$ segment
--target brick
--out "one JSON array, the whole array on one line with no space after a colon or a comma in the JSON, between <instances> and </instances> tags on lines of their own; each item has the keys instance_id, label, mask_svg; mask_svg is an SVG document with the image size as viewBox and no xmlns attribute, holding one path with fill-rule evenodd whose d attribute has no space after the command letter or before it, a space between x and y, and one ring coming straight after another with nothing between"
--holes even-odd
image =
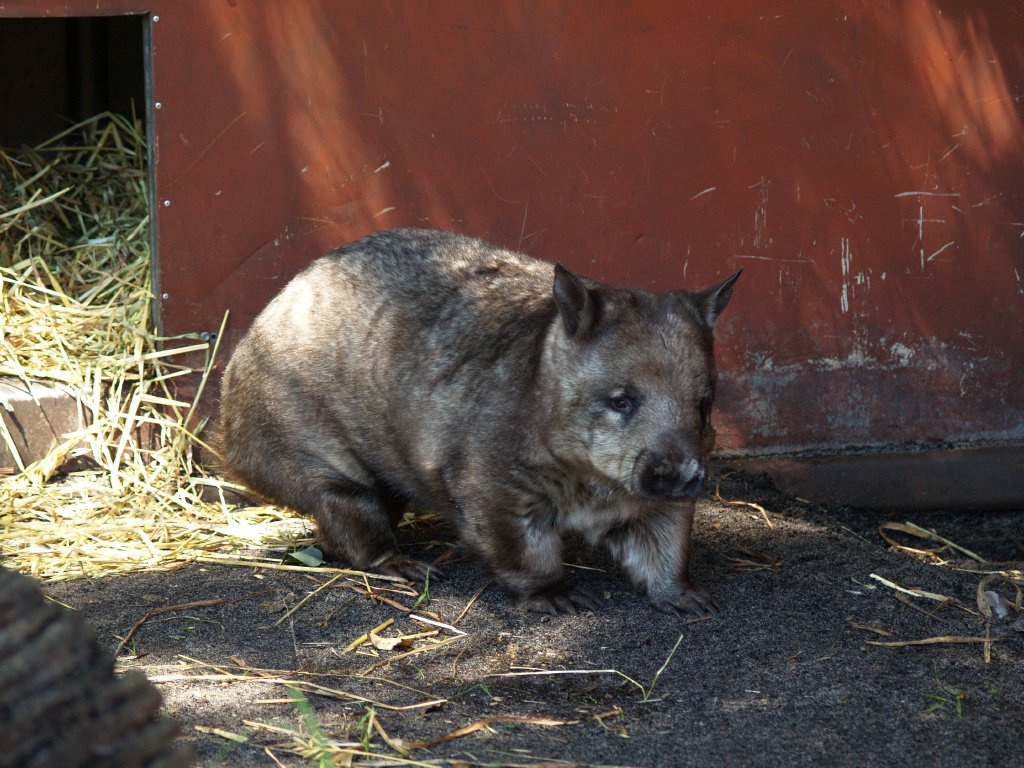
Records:
<instances>
[{"instance_id":1,"label":"brick","mask_svg":"<svg viewBox=\"0 0 1024 768\"><path fill-rule=\"evenodd\" d=\"M78 430L83 426L75 399L68 390L56 384L33 383L30 389L19 379L3 377L0 381L0 415L19 455L26 466L44 456L57 445L64 441L66 435ZM5 440L0 439L0 475L18 472L17 462Z\"/></svg>"}]
</instances>

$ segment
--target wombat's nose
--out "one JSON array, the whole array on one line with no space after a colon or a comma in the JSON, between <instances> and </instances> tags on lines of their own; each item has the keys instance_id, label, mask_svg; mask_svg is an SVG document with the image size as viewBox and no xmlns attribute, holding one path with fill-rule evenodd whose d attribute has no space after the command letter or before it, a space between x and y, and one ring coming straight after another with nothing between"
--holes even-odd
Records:
<instances>
[{"instance_id":1,"label":"wombat's nose","mask_svg":"<svg viewBox=\"0 0 1024 768\"><path fill-rule=\"evenodd\" d=\"M697 495L701 489L706 475L706 469L703 463L695 458L687 458L680 461L670 456L652 457L641 476L641 489L645 495L660 498L691 498Z\"/></svg>"}]
</instances>

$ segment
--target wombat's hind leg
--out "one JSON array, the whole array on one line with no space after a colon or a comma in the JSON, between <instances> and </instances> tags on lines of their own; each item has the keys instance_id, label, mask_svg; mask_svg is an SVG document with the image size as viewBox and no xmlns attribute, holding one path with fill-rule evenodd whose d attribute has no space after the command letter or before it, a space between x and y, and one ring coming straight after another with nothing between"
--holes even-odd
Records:
<instances>
[{"instance_id":1,"label":"wombat's hind leg","mask_svg":"<svg viewBox=\"0 0 1024 768\"><path fill-rule=\"evenodd\" d=\"M322 492L313 513L319 528L318 543L322 550L356 569L421 581L429 574L436 577L440 573L428 565L405 555L399 549L393 526L395 517L394 502L367 489L332 488Z\"/></svg>"}]
</instances>

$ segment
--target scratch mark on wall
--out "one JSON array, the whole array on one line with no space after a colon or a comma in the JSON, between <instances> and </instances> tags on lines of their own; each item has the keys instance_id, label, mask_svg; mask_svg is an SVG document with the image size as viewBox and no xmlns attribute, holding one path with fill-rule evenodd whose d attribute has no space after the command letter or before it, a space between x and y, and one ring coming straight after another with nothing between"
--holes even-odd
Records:
<instances>
[{"instance_id":1,"label":"scratch mark on wall","mask_svg":"<svg viewBox=\"0 0 1024 768\"><path fill-rule=\"evenodd\" d=\"M526 225L528 213L529 201L527 200L524 204L524 210L518 247L521 251L523 247L523 243L526 238Z\"/></svg>"},{"instance_id":2,"label":"scratch mark on wall","mask_svg":"<svg viewBox=\"0 0 1024 768\"><path fill-rule=\"evenodd\" d=\"M960 193L950 192L939 192L917 191L908 191L895 194L895 198L899 198L913 196L953 197L959 197Z\"/></svg>"},{"instance_id":3,"label":"scratch mark on wall","mask_svg":"<svg viewBox=\"0 0 1024 768\"><path fill-rule=\"evenodd\" d=\"M207 145L177 177L173 181L169 182L169 186L174 184L179 180L189 173L192 168L208 153L224 134L246 115L248 111L243 111L228 123Z\"/></svg>"},{"instance_id":4,"label":"scratch mark on wall","mask_svg":"<svg viewBox=\"0 0 1024 768\"><path fill-rule=\"evenodd\" d=\"M390 167L390 160L387 160L373 171L373 174L376 174Z\"/></svg>"},{"instance_id":5,"label":"scratch mark on wall","mask_svg":"<svg viewBox=\"0 0 1024 768\"><path fill-rule=\"evenodd\" d=\"M978 345L974 336L974 335L966 331L959 331L958 336L965 339L967 342L966 348L974 351L978 351Z\"/></svg>"},{"instance_id":6,"label":"scratch mark on wall","mask_svg":"<svg viewBox=\"0 0 1024 768\"><path fill-rule=\"evenodd\" d=\"M502 202L513 204L524 204L525 201L506 198L499 194L495 188L488 174L485 169L483 173L490 189L496 198Z\"/></svg>"},{"instance_id":7,"label":"scratch mark on wall","mask_svg":"<svg viewBox=\"0 0 1024 768\"><path fill-rule=\"evenodd\" d=\"M788 258L749 254L734 254L733 259L739 259L758 260L785 263L814 263L813 259L804 257Z\"/></svg>"},{"instance_id":8,"label":"scratch mark on wall","mask_svg":"<svg viewBox=\"0 0 1024 768\"><path fill-rule=\"evenodd\" d=\"M961 146L959 143L956 143L948 149L938 158L937 163L942 161L951 154L955 151Z\"/></svg>"},{"instance_id":9,"label":"scratch mark on wall","mask_svg":"<svg viewBox=\"0 0 1024 768\"><path fill-rule=\"evenodd\" d=\"M1017 268L1014 268L1014 272L1018 287L1018 292L1024 296L1024 282L1022 282L1022 278L1021 274Z\"/></svg>"},{"instance_id":10,"label":"scratch mark on wall","mask_svg":"<svg viewBox=\"0 0 1024 768\"><path fill-rule=\"evenodd\" d=\"M759 182L751 187L759 187L758 198L758 205L755 211L754 220L754 233L753 246L756 248L762 246L766 224L769 180L762 176Z\"/></svg>"},{"instance_id":11,"label":"scratch mark on wall","mask_svg":"<svg viewBox=\"0 0 1024 768\"><path fill-rule=\"evenodd\" d=\"M849 277L852 263L852 255L848 238L841 238L841 261L842 283L840 300L841 310L843 314L847 314L849 310L849 303L851 288L849 281Z\"/></svg>"},{"instance_id":12,"label":"scratch mark on wall","mask_svg":"<svg viewBox=\"0 0 1024 768\"><path fill-rule=\"evenodd\" d=\"M790 47L783 60L779 66L777 72L777 77L780 78L784 69L795 49L795 47Z\"/></svg>"},{"instance_id":13,"label":"scratch mark on wall","mask_svg":"<svg viewBox=\"0 0 1024 768\"><path fill-rule=\"evenodd\" d=\"M664 99L665 89L667 82L667 77L663 77L663 79L660 88L656 89L651 89L645 88L645 92L649 94L655 94L659 95L659 106L664 106Z\"/></svg>"},{"instance_id":14,"label":"scratch mark on wall","mask_svg":"<svg viewBox=\"0 0 1024 768\"><path fill-rule=\"evenodd\" d=\"M570 124L583 125L597 124L603 117L617 113L619 108L615 105L597 104L585 98L580 101L567 101L559 103L524 102L506 103L501 106L492 122L502 124L545 123L559 124L565 127Z\"/></svg>"},{"instance_id":15,"label":"scratch mark on wall","mask_svg":"<svg viewBox=\"0 0 1024 768\"><path fill-rule=\"evenodd\" d=\"M691 201L696 199L716 190L717 188L716 186L712 186L707 188L696 194L690 198Z\"/></svg>"},{"instance_id":16,"label":"scratch mark on wall","mask_svg":"<svg viewBox=\"0 0 1024 768\"><path fill-rule=\"evenodd\" d=\"M917 241L919 245L920 263L921 272L923 272L925 268L925 253L923 245L924 239L923 231L924 227L923 203L919 204L918 229L918 237Z\"/></svg>"},{"instance_id":17,"label":"scratch mark on wall","mask_svg":"<svg viewBox=\"0 0 1024 768\"><path fill-rule=\"evenodd\" d=\"M894 194L896 198L916 197L918 202L917 217L913 220L916 225L916 238L912 251L916 247L921 272L925 270L927 264L948 248L955 245L954 241L948 242L928 256L925 247L925 223L947 224L946 218L925 218L925 197L949 198L959 198L961 193L953 192L934 192L922 190L914 190ZM958 207L951 202L950 207L955 211L962 213ZM949 148L943 158L954 150L959 144ZM987 204L991 199L975 205Z\"/></svg>"},{"instance_id":18,"label":"scratch mark on wall","mask_svg":"<svg viewBox=\"0 0 1024 768\"><path fill-rule=\"evenodd\" d=\"M937 250L927 257L926 261L930 262L934 259L940 254L948 248L955 245L955 241L948 242Z\"/></svg>"}]
</instances>

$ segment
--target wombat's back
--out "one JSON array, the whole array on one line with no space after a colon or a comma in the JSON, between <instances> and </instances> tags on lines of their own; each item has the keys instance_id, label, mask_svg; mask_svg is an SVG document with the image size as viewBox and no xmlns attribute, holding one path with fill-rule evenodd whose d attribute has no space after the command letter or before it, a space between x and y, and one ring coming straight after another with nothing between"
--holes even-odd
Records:
<instances>
[{"instance_id":1,"label":"wombat's back","mask_svg":"<svg viewBox=\"0 0 1024 768\"><path fill-rule=\"evenodd\" d=\"M372 353L378 366L387 360L389 381L406 360L420 377L426 367L440 374L448 368L446 362L454 355L466 358L481 353L493 363L495 348L505 349L512 342L530 348L546 330L556 311L550 294L554 266L464 235L438 230L404 229L378 232L318 259L289 283L258 317L239 350L263 356L276 367L285 355L304 370L326 363L333 375L369 376L375 367L358 365L355 356ZM313 356L296 355L296 350L308 350Z\"/></svg>"},{"instance_id":2,"label":"wombat's back","mask_svg":"<svg viewBox=\"0 0 1024 768\"><path fill-rule=\"evenodd\" d=\"M421 319L424 325L445 327L447 323L468 320L484 324L484 332L494 323L502 325L511 318L522 318L540 309L550 309L547 315L553 316L551 297L552 265L465 235L439 230L402 229L379 232L335 251L314 263L309 270L314 281L332 284L339 278L346 280L367 307L384 307L388 313ZM301 285L303 276L295 281Z\"/></svg>"}]
</instances>

